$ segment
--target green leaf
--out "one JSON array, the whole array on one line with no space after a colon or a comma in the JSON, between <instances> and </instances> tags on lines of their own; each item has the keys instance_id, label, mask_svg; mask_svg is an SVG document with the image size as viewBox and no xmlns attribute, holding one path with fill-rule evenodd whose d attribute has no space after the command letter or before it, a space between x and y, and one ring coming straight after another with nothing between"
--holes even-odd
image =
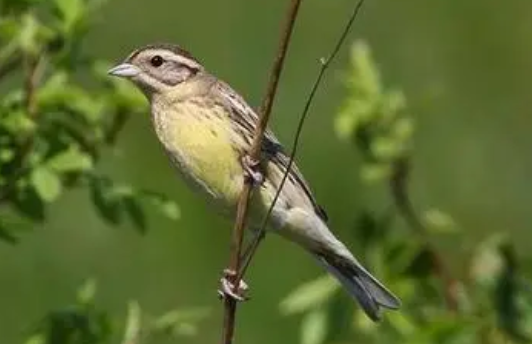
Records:
<instances>
[{"instance_id":1,"label":"green leaf","mask_svg":"<svg viewBox=\"0 0 532 344\"><path fill-rule=\"evenodd\" d=\"M10 133L17 136L24 136L29 133L35 129L35 123L26 115L24 111L19 109L17 110L11 111L7 114L2 116L3 117L0 126Z\"/></svg>"},{"instance_id":2,"label":"green leaf","mask_svg":"<svg viewBox=\"0 0 532 344\"><path fill-rule=\"evenodd\" d=\"M487 287L493 287L504 270L505 266L505 262L500 250L501 245L508 239L503 235L493 235L479 245L473 257L471 265L471 275L477 284Z\"/></svg>"},{"instance_id":3,"label":"green leaf","mask_svg":"<svg viewBox=\"0 0 532 344\"><path fill-rule=\"evenodd\" d=\"M90 188L91 198L98 212L103 219L113 224L118 224L121 220L123 212L123 205L121 202L121 197L118 196L112 183L109 179L101 177L95 177L90 180Z\"/></svg>"},{"instance_id":4,"label":"green leaf","mask_svg":"<svg viewBox=\"0 0 532 344\"><path fill-rule=\"evenodd\" d=\"M390 165L381 163L369 163L362 166L361 171L360 170L362 180L367 183L372 183L379 182L386 178L390 175L392 169Z\"/></svg>"},{"instance_id":5,"label":"green leaf","mask_svg":"<svg viewBox=\"0 0 532 344\"><path fill-rule=\"evenodd\" d=\"M15 46L13 45L12 40L17 34L20 29L20 21L13 18L0 18L0 40L4 42L3 46L0 53L1 61L7 56L12 55L16 50ZM4 44L9 41L11 43Z\"/></svg>"},{"instance_id":6,"label":"green leaf","mask_svg":"<svg viewBox=\"0 0 532 344\"><path fill-rule=\"evenodd\" d=\"M191 336L197 334L197 323L205 318L210 312L208 309L202 308L193 308L195 309L181 310L173 310L157 318L151 325L153 331L157 333L169 333L175 336Z\"/></svg>"},{"instance_id":7,"label":"green leaf","mask_svg":"<svg viewBox=\"0 0 532 344\"><path fill-rule=\"evenodd\" d=\"M22 25L17 38L18 46L25 52L35 56L39 51L46 40L51 37L52 31L46 27L41 24L37 19L37 17L30 14L27 14L22 17L21 21L21 25Z\"/></svg>"},{"instance_id":8,"label":"green leaf","mask_svg":"<svg viewBox=\"0 0 532 344\"><path fill-rule=\"evenodd\" d=\"M44 335L40 334L36 334L38 335L33 335L27 340L26 340L25 344L46 344L46 340Z\"/></svg>"},{"instance_id":9,"label":"green leaf","mask_svg":"<svg viewBox=\"0 0 532 344\"><path fill-rule=\"evenodd\" d=\"M450 233L457 232L458 229L452 218L447 214L437 209L431 209L426 211L424 215L424 221L428 229L433 232L438 233Z\"/></svg>"},{"instance_id":10,"label":"green leaf","mask_svg":"<svg viewBox=\"0 0 532 344\"><path fill-rule=\"evenodd\" d=\"M42 87L38 91L37 95L40 107L47 109L67 108L77 116L90 124L96 124L101 120L107 104L104 100L98 99L90 93L83 89L69 82L68 74L62 70L54 73Z\"/></svg>"},{"instance_id":11,"label":"green leaf","mask_svg":"<svg viewBox=\"0 0 532 344\"><path fill-rule=\"evenodd\" d=\"M133 197L124 197L123 202L124 207L124 211L128 214L130 218L139 231L143 234L145 233L147 228L145 216L143 211L137 200Z\"/></svg>"},{"instance_id":12,"label":"green leaf","mask_svg":"<svg viewBox=\"0 0 532 344\"><path fill-rule=\"evenodd\" d=\"M328 324L327 313L323 310L314 310L304 316L301 327L300 331L301 335L301 344L320 344L324 343L327 336L328 328Z\"/></svg>"},{"instance_id":13,"label":"green leaf","mask_svg":"<svg viewBox=\"0 0 532 344\"><path fill-rule=\"evenodd\" d=\"M326 275L301 285L293 291L281 302L280 307L281 312L286 315L301 313L313 309L318 306L329 300L338 289L338 285L332 278Z\"/></svg>"},{"instance_id":14,"label":"green leaf","mask_svg":"<svg viewBox=\"0 0 532 344\"><path fill-rule=\"evenodd\" d=\"M16 210L21 213L25 217L37 222L41 221L45 219L45 208L43 199L39 195L34 187L25 187L20 190L15 196L14 202L13 204ZM29 179L27 183L30 183Z\"/></svg>"},{"instance_id":15,"label":"green leaf","mask_svg":"<svg viewBox=\"0 0 532 344\"><path fill-rule=\"evenodd\" d=\"M79 303L85 305L91 304L94 300L97 290L97 285L96 280L92 279L89 279L80 287L77 294L77 298Z\"/></svg>"},{"instance_id":16,"label":"green leaf","mask_svg":"<svg viewBox=\"0 0 532 344\"><path fill-rule=\"evenodd\" d=\"M62 184L60 179L58 175L52 170L45 166L39 166L31 172L30 181L39 196L43 201L48 202L52 202L58 198L62 190Z\"/></svg>"},{"instance_id":17,"label":"green leaf","mask_svg":"<svg viewBox=\"0 0 532 344\"><path fill-rule=\"evenodd\" d=\"M18 238L2 223L0 223L0 240L1 240L13 245L18 243Z\"/></svg>"},{"instance_id":18,"label":"green leaf","mask_svg":"<svg viewBox=\"0 0 532 344\"><path fill-rule=\"evenodd\" d=\"M93 164L91 156L79 150L80 149L72 146L67 149L61 152L54 156L45 163L48 167L56 172L76 172L85 171L89 170L93 168Z\"/></svg>"},{"instance_id":19,"label":"green leaf","mask_svg":"<svg viewBox=\"0 0 532 344\"><path fill-rule=\"evenodd\" d=\"M7 148L1 148L0 151L0 161L1 163L5 163L11 161L15 156L15 152L13 149Z\"/></svg>"},{"instance_id":20,"label":"green leaf","mask_svg":"<svg viewBox=\"0 0 532 344\"><path fill-rule=\"evenodd\" d=\"M126 327L124 333L123 343L138 343L141 336L142 328L141 323L142 315L142 311L140 306L137 301L132 301L128 303L127 319L126 322Z\"/></svg>"},{"instance_id":21,"label":"green leaf","mask_svg":"<svg viewBox=\"0 0 532 344\"><path fill-rule=\"evenodd\" d=\"M83 0L54 0L55 4L63 23L63 31L66 33L71 33L71 31L75 29L76 24L79 22L83 15L85 9Z\"/></svg>"},{"instance_id":22,"label":"green leaf","mask_svg":"<svg viewBox=\"0 0 532 344\"><path fill-rule=\"evenodd\" d=\"M387 315L387 319L393 328L404 336L409 336L416 332L417 328L415 322L409 317L407 313L399 312L394 312Z\"/></svg>"},{"instance_id":23,"label":"green leaf","mask_svg":"<svg viewBox=\"0 0 532 344\"><path fill-rule=\"evenodd\" d=\"M151 191L141 191L138 196L142 199L151 204L165 216L169 219L174 221L178 220L181 216L181 211L179 205L174 201L170 199L166 196L160 193L155 192Z\"/></svg>"},{"instance_id":24,"label":"green leaf","mask_svg":"<svg viewBox=\"0 0 532 344\"><path fill-rule=\"evenodd\" d=\"M397 141L393 137L385 136L381 136L379 137L374 137L374 138L371 144L371 150L374 156L379 160L385 161L389 161L398 156L401 151L401 147Z\"/></svg>"}]
</instances>

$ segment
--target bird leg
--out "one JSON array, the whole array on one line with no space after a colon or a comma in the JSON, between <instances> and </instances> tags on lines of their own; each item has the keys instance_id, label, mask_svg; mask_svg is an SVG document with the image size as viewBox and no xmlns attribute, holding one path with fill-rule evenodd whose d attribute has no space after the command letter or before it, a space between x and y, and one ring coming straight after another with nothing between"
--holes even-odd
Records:
<instances>
[{"instance_id":1,"label":"bird leg","mask_svg":"<svg viewBox=\"0 0 532 344\"><path fill-rule=\"evenodd\" d=\"M264 177L260 169L260 161L253 159L247 154L242 157L241 161L245 174L245 178L252 181L254 186L260 186L264 181Z\"/></svg>"},{"instance_id":2,"label":"bird leg","mask_svg":"<svg viewBox=\"0 0 532 344\"><path fill-rule=\"evenodd\" d=\"M236 277L237 273L234 271L229 269L225 269L223 273L224 274L220 281L221 283L221 288L217 291L221 299L231 298L237 301L245 301L249 298L245 294L249 288L247 284L242 280L239 281L239 285L236 291L234 291L234 285L231 280Z\"/></svg>"}]
</instances>

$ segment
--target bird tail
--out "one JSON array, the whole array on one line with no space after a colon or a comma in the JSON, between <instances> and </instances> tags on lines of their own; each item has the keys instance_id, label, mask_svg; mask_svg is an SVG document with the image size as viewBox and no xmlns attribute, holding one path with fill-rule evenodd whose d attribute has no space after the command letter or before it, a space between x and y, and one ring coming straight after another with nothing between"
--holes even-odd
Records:
<instances>
[{"instance_id":1,"label":"bird tail","mask_svg":"<svg viewBox=\"0 0 532 344\"><path fill-rule=\"evenodd\" d=\"M381 283L357 262L355 258L351 257L335 256L331 258L314 252L315 257L322 266L337 279L354 299L357 300L367 315L374 321L380 320L380 313L382 308L391 309L398 309L400 306L400 300L395 296Z\"/></svg>"}]
</instances>

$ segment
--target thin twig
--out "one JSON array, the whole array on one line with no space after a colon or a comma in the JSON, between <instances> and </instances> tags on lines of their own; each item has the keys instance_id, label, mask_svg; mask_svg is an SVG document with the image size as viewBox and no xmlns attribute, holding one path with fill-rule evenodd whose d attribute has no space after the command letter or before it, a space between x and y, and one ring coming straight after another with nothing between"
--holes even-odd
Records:
<instances>
[{"instance_id":1,"label":"thin twig","mask_svg":"<svg viewBox=\"0 0 532 344\"><path fill-rule=\"evenodd\" d=\"M360 0L355 6L352 13L332 51L328 58L320 59L321 67L310 92L300 117L292 145L292 149L288 163L282 179L271 204L264 218L259 231L250 245L251 245L246 255L246 260L240 271L240 279L244 275L254 254L265 235L265 231L270 217L274 207L280 196L283 187L287 180L294 162L302 130L310 109L311 105L325 73L338 54L352 27L360 11L365 0Z\"/></svg>"},{"instance_id":2,"label":"thin twig","mask_svg":"<svg viewBox=\"0 0 532 344\"><path fill-rule=\"evenodd\" d=\"M37 115L37 111L36 92L39 80L41 76L42 58L41 56L34 57L28 58L27 65L27 73L25 82L26 102L26 106L27 114L30 119L34 119Z\"/></svg>"},{"instance_id":3,"label":"thin twig","mask_svg":"<svg viewBox=\"0 0 532 344\"><path fill-rule=\"evenodd\" d=\"M287 18L281 35L280 44L278 50L270 76L268 87L261 108L259 122L255 130L253 145L249 153L252 161L260 161L261 157L261 150L264 133L266 129L283 66L291 36L298 12L301 0L292 0L287 13ZM228 276L234 288L234 292L237 292L240 282L240 280L238 272L240 268L240 259L249 201L253 186L253 182L246 177L238 204L236 218L232 236L231 253L229 269L236 273L232 276ZM230 297L226 297L224 303L224 319L222 339L222 344L229 344L233 342L237 301Z\"/></svg>"},{"instance_id":4,"label":"thin twig","mask_svg":"<svg viewBox=\"0 0 532 344\"><path fill-rule=\"evenodd\" d=\"M458 296L456 292L457 282L453 277L448 266L437 249L430 242L427 237L427 229L417 215L408 193L408 184L410 169L408 158L404 157L399 159L395 162L392 175L390 179L390 187L393 200L399 214L403 217L407 224L421 236L425 243L425 247L431 258L433 266L433 272L442 282L445 301L450 311L458 311Z\"/></svg>"}]
</instances>

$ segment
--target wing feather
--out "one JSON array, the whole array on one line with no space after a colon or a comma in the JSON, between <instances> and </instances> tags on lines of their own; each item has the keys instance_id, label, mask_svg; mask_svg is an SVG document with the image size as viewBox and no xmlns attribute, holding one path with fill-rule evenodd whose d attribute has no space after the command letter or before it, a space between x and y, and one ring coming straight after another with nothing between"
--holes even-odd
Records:
<instances>
[{"instance_id":1,"label":"wing feather","mask_svg":"<svg viewBox=\"0 0 532 344\"><path fill-rule=\"evenodd\" d=\"M258 114L246 103L244 99L227 84L221 81L216 81L213 86L214 88L213 92L217 98L229 111L232 121L236 124L235 128L238 132L237 138L244 141L234 145L244 151L247 147L251 147L254 132L259 120ZM278 167L282 174L286 173L290 158L279 141L270 129L267 129L262 144L262 152L264 157L273 163ZM310 202L313 206L316 213L325 221L327 220L327 215L323 208L319 206L308 184L294 162L291 166L288 177L286 182L293 184L303 191Z\"/></svg>"}]
</instances>

